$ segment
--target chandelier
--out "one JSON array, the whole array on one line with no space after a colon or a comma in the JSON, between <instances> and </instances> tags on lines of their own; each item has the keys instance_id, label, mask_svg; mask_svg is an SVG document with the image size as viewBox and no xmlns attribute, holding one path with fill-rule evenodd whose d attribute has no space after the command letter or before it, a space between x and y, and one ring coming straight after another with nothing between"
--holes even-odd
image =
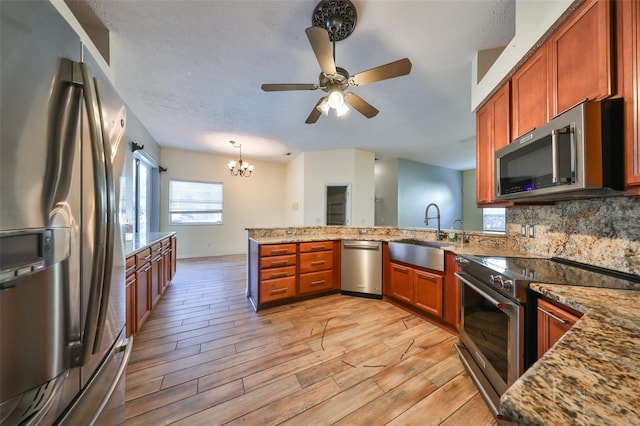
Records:
<instances>
[{"instance_id":1,"label":"chandelier","mask_svg":"<svg viewBox=\"0 0 640 426\"><path fill-rule=\"evenodd\" d=\"M240 150L240 156L237 162L233 160L229 161L228 165L231 175L236 176L245 177L249 177L254 169L254 166L249 163L242 160L242 153L241 149L242 145L238 144L234 141L229 141L232 145Z\"/></svg>"}]
</instances>

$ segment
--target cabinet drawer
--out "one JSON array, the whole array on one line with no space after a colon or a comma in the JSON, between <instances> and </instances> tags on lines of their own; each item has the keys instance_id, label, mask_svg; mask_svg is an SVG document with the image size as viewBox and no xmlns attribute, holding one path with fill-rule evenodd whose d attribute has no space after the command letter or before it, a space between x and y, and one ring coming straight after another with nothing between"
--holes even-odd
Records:
<instances>
[{"instance_id":1,"label":"cabinet drawer","mask_svg":"<svg viewBox=\"0 0 640 426\"><path fill-rule=\"evenodd\" d=\"M136 266L136 256L130 256L126 258L126 276L128 277L135 272Z\"/></svg>"},{"instance_id":2,"label":"cabinet drawer","mask_svg":"<svg viewBox=\"0 0 640 426\"><path fill-rule=\"evenodd\" d=\"M322 252L304 253L300 254L300 273L312 272L330 269L333 269L333 251L326 251Z\"/></svg>"},{"instance_id":3,"label":"cabinet drawer","mask_svg":"<svg viewBox=\"0 0 640 426\"><path fill-rule=\"evenodd\" d=\"M296 295L296 285L295 287L296 280L294 276L279 279L269 280L260 283L260 303L262 303L293 297Z\"/></svg>"},{"instance_id":4,"label":"cabinet drawer","mask_svg":"<svg viewBox=\"0 0 640 426\"><path fill-rule=\"evenodd\" d=\"M151 252L152 256L154 256L158 254L162 251L162 245L161 243L157 243L151 246Z\"/></svg>"},{"instance_id":5,"label":"cabinet drawer","mask_svg":"<svg viewBox=\"0 0 640 426\"><path fill-rule=\"evenodd\" d=\"M260 279L261 281L286 277L295 276L296 272L295 266L288 266L286 267L274 268L270 268L264 269L260 271Z\"/></svg>"},{"instance_id":6,"label":"cabinet drawer","mask_svg":"<svg viewBox=\"0 0 640 426\"><path fill-rule=\"evenodd\" d=\"M299 288L299 294L306 294L333 289L333 270L303 274L300 275Z\"/></svg>"},{"instance_id":7,"label":"cabinet drawer","mask_svg":"<svg viewBox=\"0 0 640 426\"><path fill-rule=\"evenodd\" d=\"M324 241L320 242L315 242L299 243L299 249L300 253L333 250L333 242L329 241Z\"/></svg>"},{"instance_id":8,"label":"cabinet drawer","mask_svg":"<svg viewBox=\"0 0 640 426\"><path fill-rule=\"evenodd\" d=\"M276 256L290 254L296 254L296 244L273 244L271 245L260 245L260 256Z\"/></svg>"},{"instance_id":9,"label":"cabinet drawer","mask_svg":"<svg viewBox=\"0 0 640 426\"><path fill-rule=\"evenodd\" d=\"M139 267L150 260L152 256L151 254L151 250L150 248L146 248L140 252L135 255L136 261L137 266Z\"/></svg>"},{"instance_id":10,"label":"cabinet drawer","mask_svg":"<svg viewBox=\"0 0 640 426\"><path fill-rule=\"evenodd\" d=\"M296 258L295 254L290 255L279 256L265 257L260 257L260 269L269 268L282 267L287 266L291 266L296 264Z\"/></svg>"}]
</instances>

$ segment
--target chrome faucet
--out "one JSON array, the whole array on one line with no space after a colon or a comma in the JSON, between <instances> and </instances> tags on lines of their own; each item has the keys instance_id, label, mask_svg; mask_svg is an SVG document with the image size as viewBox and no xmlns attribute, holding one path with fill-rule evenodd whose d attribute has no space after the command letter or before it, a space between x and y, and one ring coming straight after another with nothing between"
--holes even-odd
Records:
<instances>
[{"instance_id":1,"label":"chrome faucet","mask_svg":"<svg viewBox=\"0 0 640 426\"><path fill-rule=\"evenodd\" d=\"M443 239L441 231L440 220L441 216L440 215L440 210L436 203L431 203L427 205L425 212L425 219L424 221L425 225L428 225L429 219L433 219L433 218L437 219L437 223L436 238L439 241ZM436 209L436 216L434 217L429 217L429 210L433 205Z\"/></svg>"},{"instance_id":2,"label":"chrome faucet","mask_svg":"<svg viewBox=\"0 0 640 426\"><path fill-rule=\"evenodd\" d=\"M460 222L461 226L462 235L461 236L461 244L464 244L465 240L464 225L462 219L457 219L452 223L451 228L452 230L453 228L453 227L456 223Z\"/></svg>"}]
</instances>

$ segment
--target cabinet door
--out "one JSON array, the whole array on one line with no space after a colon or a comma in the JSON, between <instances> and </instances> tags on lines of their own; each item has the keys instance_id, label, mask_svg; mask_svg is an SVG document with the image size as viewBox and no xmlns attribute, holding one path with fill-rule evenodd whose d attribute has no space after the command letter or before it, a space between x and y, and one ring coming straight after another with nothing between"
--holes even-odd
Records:
<instances>
[{"instance_id":1,"label":"cabinet door","mask_svg":"<svg viewBox=\"0 0 640 426\"><path fill-rule=\"evenodd\" d=\"M170 279L171 281L174 277L176 272L177 260L177 239L175 236L171 236L171 265Z\"/></svg>"},{"instance_id":2,"label":"cabinet door","mask_svg":"<svg viewBox=\"0 0 640 426\"><path fill-rule=\"evenodd\" d=\"M150 283L149 287L150 291L151 307L154 307L158 301L161 293L162 288L161 285L163 270L161 266L161 255L157 255L151 260Z\"/></svg>"},{"instance_id":3,"label":"cabinet door","mask_svg":"<svg viewBox=\"0 0 640 426\"><path fill-rule=\"evenodd\" d=\"M455 253L447 252L445 254L445 277L443 293L443 320L447 323L455 327L456 330L459 330L460 314L460 288L458 280L455 276L454 273L458 271L459 267L455 260Z\"/></svg>"},{"instance_id":4,"label":"cabinet door","mask_svg":"<svg viewBox=\"0 0 640 426\"><path fill-rule=\"evenodd\" d=\"M296 296L296 281L295 277L286 277L284 278L264 281L260 283L260 304L272 301L294 297Z\"/></svg>"},{"instance_id":5,"label":"cabinet door","mask_svg":"<svg viewBox=\"0 0 640 426\"><path fill-rule=\"evenodd\" d=\"M390 263L390 270L389 295L399 300L409 303L413 303L413 269L408 267L393 263Z\"/></svg>"},{"instance_id":6,"label":"cabinet door","mask_svg":"<svg viewBox=\"0 0 640 426\"><path fill-rule=\"evenodd\" d=\"M538 301L537 323L538 329L538 343L537 354L539 358L561 338L577 321L578 317L559 307L547 302L540 298Z\"/></svg>"},{"instance_id":7,"label":"cabinet door","mask_svg":"<svg viewBox=\"0 0 640 426\"><path fill-rule=\"evenodd\" d=\"M331 290L334 288L333 279L333 273L332 269L327 271L315 272L311 273L301 274L299 281L299 294L301 295L310 294L323 291Z\"/></svg>"},{"instance_id":8,"label":"cabinet door","mask_svg":"<svg viewBox=\"0 0 640 426\"><path fill-rule=\"evenodd\" d=\"M415 284L415 306L439 318L442 318L443 294L443 277L439 275L434 274L423 271L415 270L414 282Z\"/></svg>"},{"instance_id":9,"label":"cabinet door","mask_svg":"<svg viewBox=\"0 0 640 426\"><path fill-rule=\"evenodd\" d=\"M476 113L476 198L478 205L488 205L495 202L495 180L494 155L496 150L508 144L510 140L510 83L506 82Z\"/></svg>"},{"instance_id":10,"label":"cabinet door","mask_svg":"<svg viewBox=\"0 0 640 426\"><path fill-rule=\"evenodd\" d=\"M132 273L126 277L126 336L128 337L135 334L136 332L137 319L136 314L136 274Z\"/></svg>"},{"instance_id":11,"label":"cabinet door","mask_svg":"<svg viewBox=\"0 0 640 426\"><path fill-rule=\"evenodd\" d=\"M493 143L492 139L493 129L493 104L489 102L483 106L477 111L476 118L476 200L478 205L488 204L493 200L495 191L493 183L494 170Z\"/></svg>"},{"instance_id":12,"label":"cabinet door","mask_svg":"<svg viewBox=\"0 0 640 426\"><path fill-rule=\"evenodd\" d=\"M513 101L512 106L512 140L531 130L547 123L548 119L548 97L549 91L547 85L548 80L547 75L547 45L543 44L523 65L512 77L512 97Z\"/></svg>"},{"instance_id":13,"label":"cabinet door","mask_svg":"<svg viewBox=\"0 0 640 426\"><path fill-rule=\"evenodd\" d=\"M640 195L640 1L623 1L618 3L621 8L622 34L622 60L620 64L623 76L623 90L625 106L625 185L631 189L626 192L630 195Z\"/></svg>"},{"instance_id":14,"label":"cabinet door","mask_svg":"<svg viewBox=\"0 0 640 426\"><path fill-rule=\"evenodd\" d=\"M150 284L151 284L150 276L151 264L146 262L136 273L136 284L135 282L136 290L136 331L139 331L150 312L151 306Z\"/></svg>"},{"instance_id":15,"label":"cabinet door","mask_svg":"<svg viewBox=\"0 0 640 426\"><path fill-rule=\"evenodd\" d=\"M611 2L607 0L587 0L574 11L570 17L551 35L549 42L549 47L551 55L551 76L552 108L551 115L554 116L581 101L585 99L596 100L605 98L612 95L612 37Z\"/></svg>"}]
</instances>

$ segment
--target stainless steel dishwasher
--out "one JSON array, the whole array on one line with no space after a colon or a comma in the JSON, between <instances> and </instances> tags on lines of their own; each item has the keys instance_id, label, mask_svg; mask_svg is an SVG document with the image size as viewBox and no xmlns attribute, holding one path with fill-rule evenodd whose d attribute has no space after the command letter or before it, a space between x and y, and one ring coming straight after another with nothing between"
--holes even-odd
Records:
<instances>
[{"instance_id":1,"label":"stainless steel dishwasher","mask_svg":"<svg viewBox=\"0 0 640 426\"><path fill-rule=\"evenodd\" d=\"M348 240L342 240L341 263L341 293L343 294L382 299L382 243L374 241Z\"/></svg>"}]
</instances>

